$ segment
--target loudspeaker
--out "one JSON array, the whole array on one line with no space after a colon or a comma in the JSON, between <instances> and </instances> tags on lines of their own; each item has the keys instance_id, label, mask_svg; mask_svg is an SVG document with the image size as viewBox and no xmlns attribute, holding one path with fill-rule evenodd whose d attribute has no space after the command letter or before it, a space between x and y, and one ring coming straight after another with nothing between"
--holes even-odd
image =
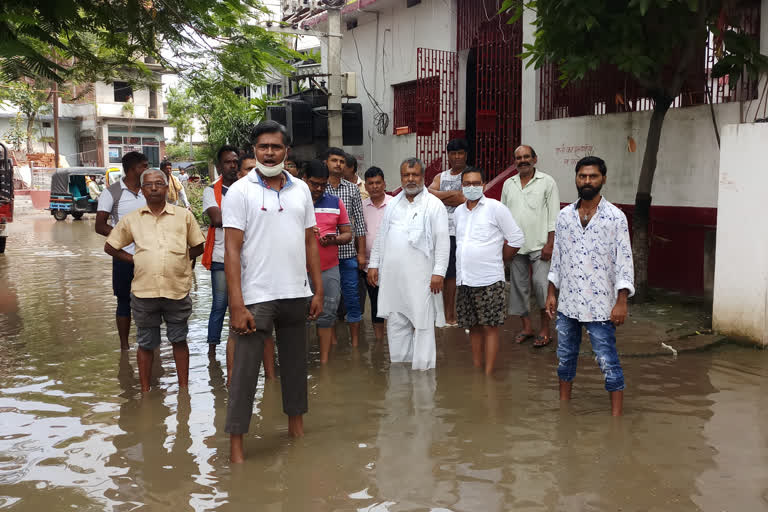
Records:
<instances>
[{"instance_id":1,"label":"loudspeaker","mask_svg":"<svg viewBox=\"0 0 768 512\"><path fill-rule=\"evenodd\" d=\"M359 103L345 103L342 107L342 122L343 144L346 146L358 146L363 144L363 124L362 105Z\"/></svg>"},{"instance_id":2,"label":"loudspeaker","mask_svg":"<svg viewBox=\"0 0 768 512\"><path fill-rule=\"evenodd\" d=\"M312 108L310 104L305 102L291 102L286 104L286 112L287 122L286 127L294 145L311 144L313 140L313 129Z\"/></svg>"}]
</instances>

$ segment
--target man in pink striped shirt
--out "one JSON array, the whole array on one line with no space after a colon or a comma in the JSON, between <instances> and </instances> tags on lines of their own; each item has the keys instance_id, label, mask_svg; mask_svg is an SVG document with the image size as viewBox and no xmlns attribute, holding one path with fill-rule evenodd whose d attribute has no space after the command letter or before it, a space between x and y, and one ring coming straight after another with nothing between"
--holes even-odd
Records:
<instances>
[{"instance_id":1,"label":"man in pink striped shirt","mask_svg":"<svg viewBox=\"0 0 768 512\"><path fill-rule=\"evenodd\" d=\"M364 270L367 272L367 263L370 259L370 255L383 218L386 211L385 207L393 197L386 194L386 185L383 172L379 167L370 167L365 174L365 188L370 196L363 200L363 215L367 226L366 243L366 266ZM366 280L368 293L371 303L371 312L376 340L381 341L384 337L384 319L377 317L377 310L378 286L371 286Z\"/></svg>"}]
</instances>

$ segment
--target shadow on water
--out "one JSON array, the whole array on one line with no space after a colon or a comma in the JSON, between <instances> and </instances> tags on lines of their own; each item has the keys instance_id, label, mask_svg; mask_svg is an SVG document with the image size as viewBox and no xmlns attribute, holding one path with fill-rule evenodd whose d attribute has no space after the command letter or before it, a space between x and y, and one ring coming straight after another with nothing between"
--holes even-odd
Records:
<instances>
[{"instance_id":1,"label":"shadow on water","mask_svg":"<svg viewBox=\"0 0 768 512\"><path fill-rule=\"evenodd\" d=\"M205 342L211 279L198 266L193 293L195 308L190 324L190 388L178 390L170 345L162 344L153 369L153 391L141 398L134 352L120 353L115 329L110 260L102 252L104 240L93 233L93 220L57 223L51 219L35 219L15 225L14 242L0 259L0 278L15 295L18 312L0 315L0 508L12 510L257 510L271 512L358 510L371 512L424 510L443 511L767 510L766 493L767 472L765 387L768 354L728 346L673 358L626 359L626 416L615 421L608 416L608 400L595 362L582 357L572 404L558 403L554 353L511 344L503 346L498 372L489 379L471 369L468 343L460 329L438 331L438 369L422 373L388 363L386 346L372 342L372 328L367 323L360 349L351 349L342 328L329 365L320 368L314 343L310 348L310 407L304 439L289 439L278 382L259 382L258 399L246 444L248 460L239 468L228 463L228 439L224 431L227 396L223 344L215 361L209 361ZM514 326L509 322L503 337L510 338Z\"/></svg>"}]
</instances>

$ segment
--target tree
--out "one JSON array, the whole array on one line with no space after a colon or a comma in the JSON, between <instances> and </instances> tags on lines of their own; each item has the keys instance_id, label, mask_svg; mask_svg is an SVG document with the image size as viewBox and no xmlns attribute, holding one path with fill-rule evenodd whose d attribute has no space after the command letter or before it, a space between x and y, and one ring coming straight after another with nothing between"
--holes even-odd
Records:
<instances>
[{"instance_id":1,"label":"tree","mask_svg":"<svg viewBox=\"0 0 768 512\"><path fill-rule=\"evenodd\" d=\"M714 74L721 76L730 73L734 82L743 72L760 73L768 69L768 60L739 28L724 20L728 8L746 2L733 0L505 0L501 11L512 12L510 23L519 20L525 7L536 10L534 43L525 45L522 57L537 68L551 63L558 66L563 83L580 79L604 65L614 66L634 77L654 102L636 195L633 222L633 255L635 263L636 297L638 301L646 300L649 244L648 230L652 187L664 119L675 98L679 96L692 66L702 66L694 56L706 44L710 33L714 33L718 39L720 58Z\"/></svg>"},{"instance_id":2,"label":"tree","mask_svg":"<svg viewBox=\"0 0 768 512\"><path fill-rule=\"evenodd\" d=\"M7 0L0 3L0 79L9 82L25 77L40 77L61 83L73 79L72 65L77 64L79 71L73 76L83 78L82 74L95 75L106 82L118 72L122 77L131 72L136 80L150 78L150 73L142 57L150 57L168 69L186 73L211 69L211 62L215 63L216 71L250 84L262 83L268 69L285 70L290 67L284 62L297 54L283 44L282 39L256 24L260 16L267 12L259 0L170 0L166 1L138 0Z\"/></svg>"},{"instance_id":3,"label":"tree","mask_svg":"<svg viewBox=\"0 0 768 512\"><path fill-rule=\"evenodd\" d=\"M28 153L32 152L32 144L35 131L35 121L39 115L46 114L52 111L51 99L52 95L49 89L39 89L32 85L26 82L19 82L14 84L10 84L0 89L0 103L9 105L25 117L26 123L25 135L26 143L26 149Z\"/></svg>"},{"instance_id":4,"label":"tree","mask_svg":"<svg viewBox=\"0 0 768 512\"><path fill-rule=\"evenodd\" d=\"M166 112L168 119L168 124L175 129L175 134L174 143L179 144L185 141L188 137L194 133L194 126L195 106L186 89L171 88L166 96L167 103Z\"/></svg>"}]
</instances>

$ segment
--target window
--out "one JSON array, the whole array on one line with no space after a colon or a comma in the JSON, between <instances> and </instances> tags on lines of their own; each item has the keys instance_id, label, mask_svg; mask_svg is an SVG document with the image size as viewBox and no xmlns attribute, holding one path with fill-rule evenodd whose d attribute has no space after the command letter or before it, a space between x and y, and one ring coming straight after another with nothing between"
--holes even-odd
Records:
<instances>
[{"instance_id":1,"label":"window","mask_svg":"<svg viewBox=\"0 0 768 512\"><path fill-rule=\"evenodd\" d=\"M416 81L407 82L393 85L394 92L393 125L394 133L399 134L398 130L407 127L408 129L407 133L416 133L416 127L417 86Z\"/></svg>"},{"instance_id":2,"label":"window","mask_svg":"<svg viewBox=\"0 0 768 512\"><path fill-rule=\"evenodd\" d=\"M267 95L273 97L279 97L281 96L282 86L281 84L267 84L266 89L267 87Z\"/></svg>"},{"instance_id":3,"label":"window","mask_svg":"<svg viewBox=\"0 0 768 512\"><path fill-rule=\"evenodd\" d=\"M129 83L125 82L113 82L114 92L114 102L127 102L133 100L133 92L132 88Z\"/></svg>"},{"instance_id":4,"label":"window","mask_svg":"<svg viewBox=\"0 0 768 512\"><path fill-rule=\"evenodd\" d=\"M109 163L121 163L122 155L122 148L119 146L110 146L108 149Z\"/></svg>"}]
</instances>

